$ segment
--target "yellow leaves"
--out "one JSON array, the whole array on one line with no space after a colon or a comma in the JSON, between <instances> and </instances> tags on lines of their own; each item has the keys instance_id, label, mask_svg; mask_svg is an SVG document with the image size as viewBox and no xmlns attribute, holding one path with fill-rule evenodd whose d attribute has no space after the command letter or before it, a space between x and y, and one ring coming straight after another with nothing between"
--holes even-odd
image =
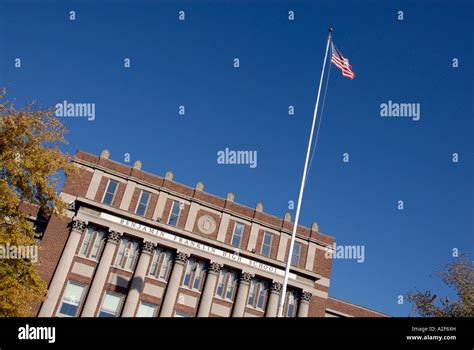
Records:
<instances>
[{"instance_id":1,"label":"yellow leaves","mask_svg":"<svg viewBox=\"0 0 474 350\"><path fill-rule=\"evenodd\" d=\"M42 301L46 292L46 284L35 274L31 274L30 267L19 260L0 260L0 279L2 282L0 288L0 316L7 317L23 317L31 315L31 307L32 303Z\"/></svg>"},{"instance_id":2,"label":"yellow leaves","mask_svg":"<svg viewBox=\"0 0 474 350\"><path fill-rule=\"evenodd\" d=\"M52 111L41 111L35 110L33 104L17 111L12 104L5 102L0 109L0 114L4 121L4 128L0 132L0 167L6 170L8 183L18 192L18 198L40 206L47 214L51 214L51 208L56 207L58 212L62 212L64 207L58 196L58 185L60 181L60 170L67 174L74 171L69 157L60 151L59 146L65 143L64 136L65 128L54 115Z\"/></svg>"},{"instance_id":3,"label":"yellow leaves","mask_svg":"<svg viewBox=\"0 0 474 350\"><path fill-rule=\"evenodd\" d=\"M426 317L474 317L474 269L472 261L469 260L467 254L461 254L458 258L446 265L444 270L437 273L443 282L449 287L455 290L457 296L457 300L451 300L446 297L439 297L430 290L423 292L418 291L408 293L408 300L413 304L416 311L419 315Z\"/></svg>"},{"instance_id":4,"label":"yellow leaves","mask_svg":"<svg viewBox=\"0 0 474 350\"><path fill-rule=\"evenodd\" d=\"M29 222L19 207L22 202L38 205L43 213L49 215L54 211L62 215L66 206L59 196L58 187L62 179L62 173L69 174L77 171L70 161L69 157L60 151L60 145L65 143L64 136L66 131L63 125L54 116L52 111L46 111L36 110L32 104L17 111L12 103L3 100L0 104L0 169L4 175L0 178L0 245L6 245L27 246L35 244L35 233L33 224ZM46 292L46 286L37 273L36 266L26 259L0 259L0 316L30 316L32 303L43 300Z\"/></svg>"}]
</instances>

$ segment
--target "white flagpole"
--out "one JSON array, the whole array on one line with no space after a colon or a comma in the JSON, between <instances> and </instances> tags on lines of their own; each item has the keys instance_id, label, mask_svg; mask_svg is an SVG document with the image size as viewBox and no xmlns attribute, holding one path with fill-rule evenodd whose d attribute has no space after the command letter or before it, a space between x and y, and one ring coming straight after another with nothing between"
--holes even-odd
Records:
<instances>
[{"instance_id":1,"label":"white flagpole","mask_svg":"<svg viewBox=\"0 0 474 350\"><path fill-rule=\"evenodd\" d=\"M302 179L299 195L297 206L296 213L289 250L281 293L278 308L278 317L283 317L283 310L286 297L287 286L291 263L293 250L299 218L301 206L304 190L307 173L308 163L311 151L311 147L317 116L317 112L319 104L320 96L323 80L329 47L331 40L331 34L333 29L329 27L329 32L322 70L314 112L312 124L306 157Z\"/></svg>"}]
</instances>

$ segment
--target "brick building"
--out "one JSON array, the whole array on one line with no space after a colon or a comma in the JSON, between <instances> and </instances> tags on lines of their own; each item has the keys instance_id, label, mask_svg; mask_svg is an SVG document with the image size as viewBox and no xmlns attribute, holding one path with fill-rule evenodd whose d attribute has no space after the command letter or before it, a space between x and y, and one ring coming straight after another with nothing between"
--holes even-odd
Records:
<instances>
[{"instance_id":1,"label":"brick building","mask_svg":"<svg viewBox=\"0 0 474 350\"><path fill-rule=\"evenodd\" d=\"M100 157L79 150L73 159L80 172L68 178L61 196L70 205L65 219L51 218L46 224L40 246L40 275L49 284L48 298L38 307L38 316L115 317L164 317L168 316L199 317L269 317L276 316L292 227L291 216L287 213L283 219L265 213L260 202L254 209L235 203L232 192L222 198L206 193L201 182L193 188L174 182L172 173L168 172L164 178L142 171L140 161L131 167L109 160L108 151L103 151ZM312 228L298 227L295 248L291 255L292 266L284 312L287 317L314 317L387 316L381 313L329 297L331 259L325 258L326 249L331 247L335 239L318 231L318 226L314 223Z\"/></svg>"}]
</instances>

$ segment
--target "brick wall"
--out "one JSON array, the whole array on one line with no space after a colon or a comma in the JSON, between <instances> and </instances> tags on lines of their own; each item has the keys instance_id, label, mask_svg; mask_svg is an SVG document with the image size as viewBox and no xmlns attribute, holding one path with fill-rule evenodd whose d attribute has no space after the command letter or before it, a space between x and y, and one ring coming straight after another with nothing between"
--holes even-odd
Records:
<instances>
[{"instance_id":1,"label":"brick wall","mask_svg":"<svg viewBox=\"0 0 474 350\"><path fill-rule=\"evenodd\" d=\"M327 301L327 308L346 314L356 317L389 317L389 316L375 311L364 308L360 306L329 297Z\"/></svg>"},{"instance_id":2,"label":"brick wall","mask_svg":"<svg viewBox=\"0 0 474 350\"><path fill-rule=\"evenodd\" d=\"M63 192L76 196L81 197L85 197L86 194L93 175L93 172L78 168L78 173L68 176L65 183L63 188Z\"/></svg>"},{"instance_id":3,"label":"brick wall","mask_svg":"<svg viewBox=\"0 0 474 350\"><path fill-rule=\"evenodd\" d=\"M68 226L72 220L67 218L61 219L54 214L50 219L39 248L39 266L38 271L41 278L49 285L54 273L69 235L70 230Z\"/></svg>"}]
</instances>

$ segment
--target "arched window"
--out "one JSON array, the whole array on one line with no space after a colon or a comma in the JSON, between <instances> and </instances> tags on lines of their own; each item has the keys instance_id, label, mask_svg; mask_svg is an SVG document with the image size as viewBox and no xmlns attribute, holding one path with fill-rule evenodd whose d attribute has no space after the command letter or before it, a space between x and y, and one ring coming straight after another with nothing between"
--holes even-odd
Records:
<instances>
[{"instance_id":1,"label":"arched window","mask_svg":"<svg viewBox=\"0 0 474 350\"><path fill-rule=\"evenodd\" d=\"M173 258L174 254L171 250L167 250L160 247L157 247L155 250L150 267L149 275L162 280L167 281L169 277L170 272Z\"/></svg>"},{"instance_id":2,"label":"arched window","mask_svg":"<svg viewBox=\"0 0 474 350\"><path fill-rule=\"evenodd\" d=\"M285 306L285 316L288 317L296 317L297 307L298 296L298 292L295 290L288 290L287 292Z\"/></svg>"},{"instance_id":3,"label":"arched window","mask_svg":"<svg viewBox=\"0 0 474 350\"><path fill-rule=\"evenodd\" d=\"M203 277L206 266L205 261L200 261L192 257L188 259L184 277L182 285L191 289L197 290L201 289Z\"/></svg>"},{"instance_id":4,"label":"arched window","mask_svg":"<svg viewBox=\"0 0 474 350\"><path fill-rule=\"evenodd\" d=\"M237 272L233 271L226 268L221 268L215 295L228 300L233 300L235 292L235 288L237 279Z\"/></svg>"},{"instance_id":5,"label":"arched window","mask_svg":"<svg viewBox=\"0 0 474 350\"><path fill-rule=\"evenodd\" d=\"M98 229L92 226L89 226L85 234L79 251L79 255L91 259L98 260L105 244L106 234L104 230Z\"/></svg>"},{"instance_id":6,"label":"arched window","mask_svg":"<svg viewBox=\"0 0 474 350\"><path fill-rule=\"evenodd\" d=\"M268 282L257 278L253 278L251 282L247 305L257 309L264 310L268 294Z\"/></svg>"},{"instance_id":7,"label":"arched window","mask_svg":"<svg viewBox=\"0 0 474 350\"><path fill-rule=\"evenodd\" d=\"M138 256L139 246L139 242L127 237L122 237L120 244L119 250L116 257L115 262L115 266L121 268L128 270L134 270L136 262Z\"/></svg>"}]
</instances>

